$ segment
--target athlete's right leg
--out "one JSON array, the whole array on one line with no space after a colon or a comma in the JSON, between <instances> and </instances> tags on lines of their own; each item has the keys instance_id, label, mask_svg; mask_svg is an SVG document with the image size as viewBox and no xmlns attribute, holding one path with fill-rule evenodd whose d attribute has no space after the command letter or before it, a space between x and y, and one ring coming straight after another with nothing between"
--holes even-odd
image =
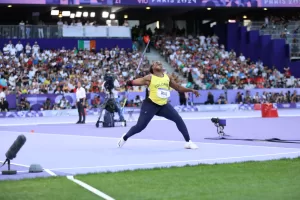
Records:
<instances>
[{"instance_id":1,"label":"athlete's right leg","mask_svg":"<svg viewBox=\"0 0 300 200\"><path fill-rule=\"evenodd\" d=\"M155 104L148 99L145 99L141 107L140 115L139 117L136 125L132 127L131 128L127 133L123 135L121 139L119 140L118 145L120 148L125 143L128 138L140 132L145 129L148 124L155 115L159 110L161 107Z\"/></svg>"}]
</instances>

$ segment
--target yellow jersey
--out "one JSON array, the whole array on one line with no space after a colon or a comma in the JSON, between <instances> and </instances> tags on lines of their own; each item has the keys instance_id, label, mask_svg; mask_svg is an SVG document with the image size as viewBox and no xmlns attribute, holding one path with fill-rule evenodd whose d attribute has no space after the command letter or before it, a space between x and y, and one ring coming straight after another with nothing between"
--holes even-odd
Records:
<instances>
[{"instance_id":1,"label":"yellow jersey","mask_svg":"<svg viewBox=\"0 0 300 200\"><path fill-rule=\"evenodd\" d=\"M170 96L170 85L169 87L170 81L168 75L164 74L164 76L163 77L159 77L154 75L151 76L151 80L148 88L149 90L149 98L156 104L160 105L164 105L168 103L168 99Z\"/></svg>"}]
</instances>

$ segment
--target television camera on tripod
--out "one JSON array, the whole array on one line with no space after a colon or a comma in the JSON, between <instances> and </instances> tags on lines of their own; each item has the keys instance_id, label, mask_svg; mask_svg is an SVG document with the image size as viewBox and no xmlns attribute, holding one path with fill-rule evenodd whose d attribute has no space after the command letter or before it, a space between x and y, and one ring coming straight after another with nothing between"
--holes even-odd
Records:
<instances>
[{"instance_id":1,"label":"television camera on tripod","mask_svg":"<svg viewBox=\"0 0 300 200\"><path fill-rule=\"evenodd\" d=\"M104 103L100 106L100 114L96 124L97 129L101 123L103 127L113 127L115 126L115 122L121 122L122 126L126 126L126 121L123 116L122 113L121 108L118 101L118 97L116 89L118 89L119 85L118 81L111 73L107 72L104 78L104 81L103 88L105 91L106 95ZM114 112L118 112L119 116L119 120L114 120ZM103 122L101 119L102 115L103 117Z\"/></svg>"}]
</instances>

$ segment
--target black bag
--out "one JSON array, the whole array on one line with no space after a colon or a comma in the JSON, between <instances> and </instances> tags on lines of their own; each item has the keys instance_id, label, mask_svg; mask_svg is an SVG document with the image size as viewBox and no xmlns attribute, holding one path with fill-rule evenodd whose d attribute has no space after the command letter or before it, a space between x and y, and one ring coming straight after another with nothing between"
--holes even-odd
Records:
<instances>
[{"instance_id":1,"label":"black bag","mask_svg":"<svg viewBox=\"0 0 300 200\"><path fill-rule=\"evenodd\" d=\"M104 115L103 127L114 127L114 113L113 113L106 111Z\"/></svg>"},{"instance_id":2,"label":"black bag","mask_svg":"<svg viewBox=\"0 0 300 200\"><path fill-rule=\"evenodd\" d=\"M105 110L111 113L113 113L117 110L116 106L115 101L114 99L108 99L105 104Z\"/></svg>"}]
</instances>

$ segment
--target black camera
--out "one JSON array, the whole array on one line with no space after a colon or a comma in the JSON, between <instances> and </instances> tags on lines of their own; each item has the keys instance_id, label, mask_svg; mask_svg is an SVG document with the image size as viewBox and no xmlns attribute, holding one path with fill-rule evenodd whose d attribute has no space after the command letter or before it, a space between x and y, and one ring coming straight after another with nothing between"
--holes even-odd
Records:
<instances>
[{"instance_id":1,"label":"black camera","mask_svg":"<svg viewBox=\"0 0 300 200\"><path fill-rule=\"evenodd\" d=\"M104 78L105 83L104 86L106 90L110 93L112 93L112 91L114 88L114 78L112 74L106 74Z\"/></svg>"},{"instance_id":2,"label":"black camera","mask_svg":"<svg viewBox=\"0 0 300 200\"><path fill-rule=\"evenodd\" d=\"M219 118L213 118L211 119L212 123L217 124L219 123Z\"/></svg>"},{"instance_id":3,"label":"black camera","mask_svg":"<svg viewBox=\"0 0 300 200\"><path fill-rule=\"evenodd\" d=\"M221 127L225 127L226 125L226 120L224 119L215 118L211 118L212 123L213 123L217 126Z\"/></svg>"},{"instance_id":4,"label":"black camera","mask_svg":"<svg viewBox=\"0 0 300 200\"><path fill-rule=\"evenodd\" d=\"M229 136L225 134L224 129L226 125L226 119L212 118L211 119L212 123L214 123L214 124L217 128L217 132L220 138L222 138L224 136Z\"/></svg>"}]
</instances>

